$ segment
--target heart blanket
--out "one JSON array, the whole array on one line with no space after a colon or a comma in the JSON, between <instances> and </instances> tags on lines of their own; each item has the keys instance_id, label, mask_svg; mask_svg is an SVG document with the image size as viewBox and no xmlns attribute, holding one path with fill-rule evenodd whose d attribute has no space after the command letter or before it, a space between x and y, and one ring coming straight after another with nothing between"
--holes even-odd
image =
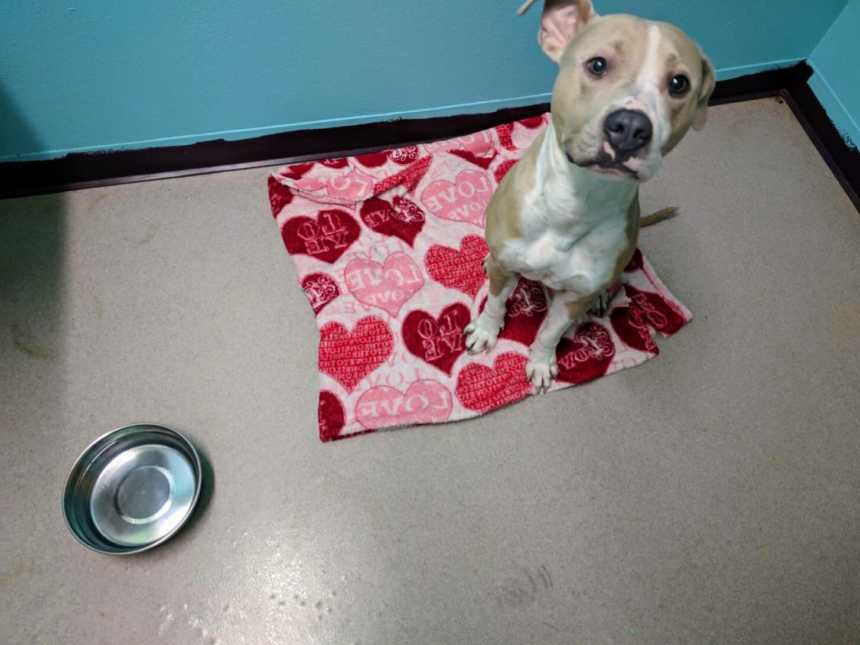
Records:
<instances>
[{"instance_id":1,"label":"heart blanket","mask_svg":"<svg viewBox=\"0 0 860 645\"><path fill-rule=\"evenodd\" d=\"M296 164L278 169L268 180L270 204L288 253L293 257L300 284L318 321L320 338L318 428L323 442L388 428L446 422L472 417L523 399L533 392L525 376L528 349L548 311L542 286L522 279L508 302L506 324L494 351L473 357L465 351L463 330L484 306L487 287L481 264L489 250L483 238L484 211L496 186L547 124L548 114L455 139L344 158ZM569 331L558 348L559 375L552 391L580 384L642 363L658 354L654 334L672 335L691 319L691 314L663 285L639 250L623 275L623 285L605 319L590 318Z\"/></svg>"}]
</instances>

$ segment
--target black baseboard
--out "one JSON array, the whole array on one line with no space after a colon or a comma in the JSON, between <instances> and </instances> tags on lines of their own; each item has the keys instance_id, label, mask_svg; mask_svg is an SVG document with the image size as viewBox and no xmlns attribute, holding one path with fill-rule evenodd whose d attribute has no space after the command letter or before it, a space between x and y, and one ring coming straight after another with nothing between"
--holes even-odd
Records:
<instances>
[{"instance_id":1,"label":"black baseboard","mask_svg":"<svg viewBox=\"0 0 860 645\"><path fill-rule=\"evenodd\" d=\"M550 108L546 103L525 107L500 110L492 113L421 119L408 119L343 127L290 132L237 141L215 140L188 145L95 153L75 153L52 160L0 163L0 198L24 196L99 186L273 165L336 156L459 136L544 112ZM805 62L795 66L718 82L711 103L716 105L780 95L784 96L811 138L860 210L860 155L843 141L807 84L813 72Z\"/></svg>"},{"instance_id":2,"label":"black baseboard","mask_svg":"<svg viewBox=\"0 0 860 645\"><path fill-rule=\"evenodd\" d=\"M781 92L790 108L858 211L860 211L860 150L849 145L837 129L807 82L792 83Z\"/></svg>"}]
</instances>

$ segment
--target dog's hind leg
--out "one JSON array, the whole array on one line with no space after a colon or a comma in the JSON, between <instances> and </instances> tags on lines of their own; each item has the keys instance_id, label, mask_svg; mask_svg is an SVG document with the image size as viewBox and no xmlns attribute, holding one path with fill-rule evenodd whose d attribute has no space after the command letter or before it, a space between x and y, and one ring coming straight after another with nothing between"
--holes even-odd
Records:
<instances>
[{"instance_id":1,"label":"dog's hind leg","mask_svg":"<svg viewBox=\"0 0 860 645\"><path fill-rule=\"evenodd\" d=\"M506 303L517 284L517 275L506 270L502 267L489 255L485 261L484 268L489 280L489 291L485 308L475 321L466 327L464 331L466 337L465 344L470 353L479 353L483 351L488 351L494 347L504 322L506 311Z\"/></svg>"}]
</instances>

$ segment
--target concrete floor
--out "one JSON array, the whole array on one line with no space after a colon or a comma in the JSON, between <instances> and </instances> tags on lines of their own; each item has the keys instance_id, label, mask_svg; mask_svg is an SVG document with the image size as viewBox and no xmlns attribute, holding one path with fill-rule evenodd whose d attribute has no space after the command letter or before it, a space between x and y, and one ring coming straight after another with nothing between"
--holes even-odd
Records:
<instances>
[{"instance_id":1,"label":"concrete floor","mask_svg":"<svg viewBox=\"0 0 860 645\"><path fill-rule=\"evenodd\" d=\"M0 202L0 641L11 643L433 644L706 643L859 643L860 624L860 218L784 104L767 100L716 108L705 133L691 135L643 195L646 209L679 204L683 216L643 234L642 246L666 283L698 316L692 325L664 345L660 359L584 387L537 398L475 421L412 431L396 431L323 446L316 437L315 324L267 207L264 169ZM82 447L104 431L134 420L160 421L193 435L215 465L215 494L192 528L157 551L131 558L102 557L81 548L64 528L58 501L67 470Z\"/></svg>"}]
</instances>

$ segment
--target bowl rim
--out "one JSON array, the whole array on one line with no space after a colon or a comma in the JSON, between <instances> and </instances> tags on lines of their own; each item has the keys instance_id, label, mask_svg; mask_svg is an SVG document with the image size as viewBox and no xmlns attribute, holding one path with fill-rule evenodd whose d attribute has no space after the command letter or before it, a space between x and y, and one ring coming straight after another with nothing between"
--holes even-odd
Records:
<instances>
[{"instance_id":1,"label":"bowl rim","mask_svg":"<svg viewBox=\"0 0 860 645\"><path fill-rule=\"evenodd\" d=\"M160 423L150 422L136 422L123 425L106 432L90 442L81 452L74 461L69 471L64 484L60 501L61 509L66 527L78 543L90 550L103 555L122 556L135 555L156 548L171 538L183 528L194 513L201 494L204 472L202 461L200 455L193 442L184 434L175 429ZM192 458L192 465L196 473L194 494L187 512L180 523L167 533L154 541L137 547L124 547L116 545L119 551L110 551L91 544L81 537L72 525L67 511L66 502L76 473L83 462L84 458L100 444L114 435L124 431L131 431L136 428L149 428L165 432L179 440L188 451Z\"/></svg>"}]
</instances>

